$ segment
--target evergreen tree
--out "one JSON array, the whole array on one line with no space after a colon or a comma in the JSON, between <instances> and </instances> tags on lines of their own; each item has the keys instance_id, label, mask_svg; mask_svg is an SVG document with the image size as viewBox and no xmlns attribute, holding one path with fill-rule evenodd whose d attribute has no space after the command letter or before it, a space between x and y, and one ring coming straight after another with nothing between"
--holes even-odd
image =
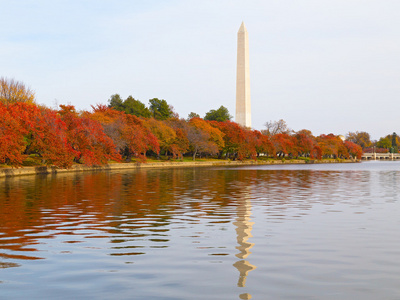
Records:
<instances>
[{"instance_id":1,"label":"evergreen tree","mask_svg":"<svg viewBox=\"0 0 400 300\"><path fill-rule=\"evenodd\" d=\"M217 121L222 122L227 121L232 119L232 117L229 113L228 109L226 107L222 106L216 110L211 110L205 114L204 120L213 121Z\"/></svg>"}]
</instances>

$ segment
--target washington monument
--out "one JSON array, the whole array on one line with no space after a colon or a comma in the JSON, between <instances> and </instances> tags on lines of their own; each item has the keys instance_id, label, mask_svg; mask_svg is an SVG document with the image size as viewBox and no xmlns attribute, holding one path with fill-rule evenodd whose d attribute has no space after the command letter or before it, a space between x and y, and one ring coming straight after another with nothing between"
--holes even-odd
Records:
<instances>
[{"instance_id":1,"label":"washington monument","mask_svg":"<svg viewBox=\"0 0 400 300\"><path fill-rule=\"evenodd\" d=\"M237 46L237 68L236 91L236 116L235 121L239 124L245 127L251 127L251 112L250 89L250 82L249 59L249 54L248 33L243 21L238 31Z\"/></svg>"}]
</instances>

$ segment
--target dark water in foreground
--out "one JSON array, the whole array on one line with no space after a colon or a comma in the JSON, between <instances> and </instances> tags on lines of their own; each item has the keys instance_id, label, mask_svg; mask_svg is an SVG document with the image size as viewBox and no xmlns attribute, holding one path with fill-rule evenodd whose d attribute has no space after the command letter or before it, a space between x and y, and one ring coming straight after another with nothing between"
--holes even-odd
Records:
<instances>
[{"instance_id":1,"label":"dark water in foreground","mask_svg":"<svg viewBox=\"0 0 400 300\"><path fill-rule=\"evenodd\" d=\"M400 299L400 162L368 162L359 164L269 166L263 167L175 169L92 173L0 179L0 299L251 299L376 299Z\"/></svg>"}]
</instances>

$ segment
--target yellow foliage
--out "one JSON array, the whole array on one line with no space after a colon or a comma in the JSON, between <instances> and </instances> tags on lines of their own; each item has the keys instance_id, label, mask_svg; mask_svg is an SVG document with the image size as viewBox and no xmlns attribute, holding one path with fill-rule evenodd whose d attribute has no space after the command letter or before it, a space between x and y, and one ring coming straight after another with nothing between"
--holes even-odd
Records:
<instances>
[{"instance_id":1,"label":"yellow foliage","mask_svg":"<svg viewBox=\"0 0 400 300\"><path fill-rule=\"evenodd\" d=\"M0 77L0 101L6 105L18 102L31 103L35 103L35 95L33 91L26 87L24 83L17 81L13 79L8 79L4 77Z\"/></svg>"}]
</instances>

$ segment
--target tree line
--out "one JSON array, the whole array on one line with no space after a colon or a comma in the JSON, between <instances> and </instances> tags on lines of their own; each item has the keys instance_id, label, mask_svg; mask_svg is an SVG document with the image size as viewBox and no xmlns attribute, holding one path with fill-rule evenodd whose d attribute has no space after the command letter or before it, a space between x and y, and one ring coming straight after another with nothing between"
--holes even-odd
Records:
<instances>
[{"instance_id":1,"label":"tree line","mask_svg":"<svg viewBox=\"0 0 400 300\"><path fill-rule=\"evenodd\" d=\"M356 144L362 147L363 152L370 153L374 152L379 153L399 153L399 138L395 132L392 133L380 138L380 139L374 141L370 139L369 133L363 131L359 132L357 131L355 132L349 132L346 136L346 140L351 141Z\"/></svg>"},{"instance_id":2,"label":"tree line","mask_svg":"<svg viewBox=\"0 0 400 300\"><path fill-rule=\"evenodd\" d=\"M361 158L363 148L352 141L344 140L333 134L314 136L307 130L293 131L287 128L286 123L282 120L275 122L267 122L265 130L259 131L243 127L232 121L227 109L222 106L216 110L211 110L202 118L193 112L185 119L179 117L165 100L156 98L149 99L149 107L130 96L124 100L117 94L111 96L107 105L101 104L93 105L91 111L77 111L73 105L61 105L56 109L36 104L34 100L34 94L22 84L15 88L13 99L3 92L3 85L9 87L17 82L1 78L6 83L1 85L0 100L0 163L15 166L22 166L27 157L38 156L43 164L53 165L63 168L70 168L74 162L89 165L102 165L112 161L130 161L134 159L145 162L148 157L178 159L188 156L194 160L199 157L211 157L236 160L279 157L318 159L325 158Z\"/></svg>"}]
</instances>

